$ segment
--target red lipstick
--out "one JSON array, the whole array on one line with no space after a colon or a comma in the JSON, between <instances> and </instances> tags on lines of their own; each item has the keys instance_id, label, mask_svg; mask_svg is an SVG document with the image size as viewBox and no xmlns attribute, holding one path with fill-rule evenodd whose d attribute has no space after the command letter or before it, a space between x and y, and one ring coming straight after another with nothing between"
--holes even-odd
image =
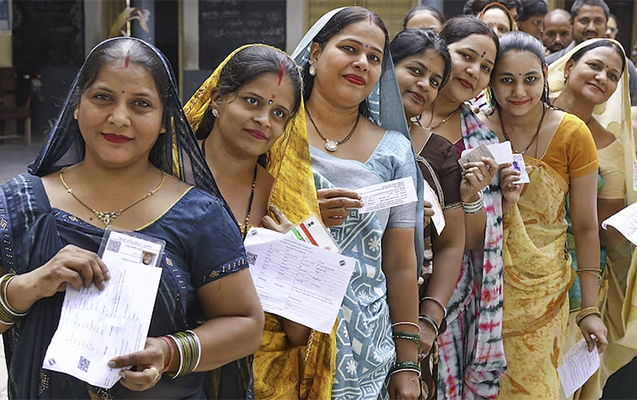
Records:
<instances>
[{"instance_id":1,"label":"red lipstick","mask_svg":"<svg viewBox=\"0 0 637 400\"><path fill-rule=\"evenodd\" d=\"M253 137L259 140L265 140L268 138L267 137L264 133L259 130L253 129L245 129L245 131Z\"/></svg>"},{"instance_id":2,"label":"red lipstick","mask_svg":"<svg viewBox=\"0 0 637 400\"><path fill-rule=\"evenodd\" d=\"M424 103L425 102L425 98L421 95L418 93L412 91L408 91L408 92L414 100L415 100L420 103Z\"/></svg>"},{"instance_id":3,"label":"red lipstick","mask_svg":"<svg viewBox=\"0 0 637 400\"><path fill-rule=\"evenodd\" d=\"M365 85L366 81L364 78L354 74L346 74L348 75L344 75L344 78L350 82L356 85L363 86L361 85Z\"/></svg>"},{"instance_id":4,"label":"red lipstick","mask_svg":"<svg viewBox=\"0 0 637 400\"><path fill-rule=\"evenodd\" d=\"M465 88L473 90L474 87L473 86L470 82L464 79L458 78L458 80L461 84Z\"/></svg>"},{"instance_id":5,"label":"red lipstick","mask_svg":"<svg viewBox=\"0 0 637 400\"><path fill-rule=\"evenodd\" d=\"M101 135L109 142L119 144L126 143L132 140L132 139L122 135L119 135L111 133L106 133Z\"/></svg>"}]
</instances>

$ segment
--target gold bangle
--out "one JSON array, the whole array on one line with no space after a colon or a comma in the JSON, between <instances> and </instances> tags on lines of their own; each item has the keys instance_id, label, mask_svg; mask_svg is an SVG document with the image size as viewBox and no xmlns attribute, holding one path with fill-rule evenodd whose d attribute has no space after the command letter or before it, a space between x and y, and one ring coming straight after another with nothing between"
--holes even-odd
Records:
<instances>
[{"instance_id":1,"label":"gold bangle","mask_svg":"<svg viewBox=\"0 0 637 400\"><path fill-rule=\"evenodd\" d=\"M601 318L601 313L598 307L596 306L592 306L581 309L576 316L576 322L579 327L581 321L585 318L591 315L596 315Z\"/></svg>"}]
</instances>

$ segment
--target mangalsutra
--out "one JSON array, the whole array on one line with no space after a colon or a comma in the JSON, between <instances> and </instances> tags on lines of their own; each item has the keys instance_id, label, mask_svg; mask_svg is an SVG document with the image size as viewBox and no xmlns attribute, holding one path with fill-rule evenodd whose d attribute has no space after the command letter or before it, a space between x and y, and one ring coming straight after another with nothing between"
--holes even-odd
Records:
<instances>
[{"instance_id":1,"label":"mangalsutra","mask_svg":"<svg viewBox=\"0 0 637 400\"><path fill-rule=\"evenodd\" d=\"M439 127L445 123L450 119L452 118L459 108L455 109L444 119L436 125L432 127L427 127L428 129L433 131L435 129Z\"/></svg>"},{"instance_id":2,"label":"mangalsutra","mask_svg":"<svg viewBox=\"0 0 637 400\"><path fill-rule=\"evenodd\" d=\"M137 200L118 211L110 212L105 212L99 211L89 206L77 196L64 180L63 174L64 168L59 171L59 178L66 191L73 196L73 198L90 211L101 221L107 226L124 212L144 200L153 195L162 188L165 181L166 175L165 171L161 171L162 177L160 184L156 188Z\"/></svg>"},{"instance_id":3,"label":"mangalsutra","mask_svg":"<svg viewBox=\"0 0 637 400\"><path fill-rule=\"evenodd\" d=\"M258 164L255 165L252 184L251 189L251 193L249 199L248 211L247 212L244 224L238 224L243 238L245 240L249 229L249 225L251 210L252 205L257 181L257 174Z\"/></svg>"},{"instance_id":4,"label":"mangalsutra","mask_svg":"<svg viewBox=\"0 0 637 400\"><path fill-rule=\"evenodd\" d=\"M326 141L325 146L326 150L333 152L337 151L338 146L347 142L352 136L356 129L359 122L360 117L360 113L358 113L355 123L348 135L344 139L340 141L336 141L328 139L322 134L316 125L310 113L308 108L306 108L306 111L310 120L314 128L322 140Z\"/></svg>"},{"instance_id":5,"label":"mangalsutra","mask_svg":"<svg viewBox=\"0 0 637 400\"><path fill-rule=\"evenodd\" d=\"M535 142L538 137L545 115L546 111L546 107L542 104L542 115L538 125L535 133L531 140L524 150L517 153L521 154L525 154L533 143ZM502 132L504 136L507 141L512 142L506 131L504 127L501 114L499 116ZM536 152L535 156L537 157L537 143L536 146Z\"/></svg>"}]
</instances>

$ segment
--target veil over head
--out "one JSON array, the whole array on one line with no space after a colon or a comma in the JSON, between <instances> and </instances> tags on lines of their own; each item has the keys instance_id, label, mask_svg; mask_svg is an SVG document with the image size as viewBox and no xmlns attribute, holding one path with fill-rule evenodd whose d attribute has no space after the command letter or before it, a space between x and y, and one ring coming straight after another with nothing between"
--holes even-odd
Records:
<instances>
[{"instance_id":1,"label":"veil over head","mask_svg":"<svg viewBox=\"0 0 637 400\"><path fill-rule=\"evenodd\" d=\"M628 68L625 69L615 91L606 102L596 106L593 112L593 116L604 128L613 133L623 148L624 158L626 197L627 203L631 204L637 201L637 193L633 185L633 164L635 160L635 148L632 127L629 87L629 77ZM574 54L582 48L598 41L608 41L618 45L626 57L622 44L612 39L601 38L597 39L591 39L581 43L559 59L549 66L548 80L551 99L558 98L565 86L565 66Z\"/></svg>"},{"instance_id":2,"label":"veil over head","mask_svg":"<svg viewBox=\"0 0 637 400\"><path fill-rule=\"evenodd\" d=\"M386 129L401 132L411 143L411 138L403 106L402 99L395 72L393 60L387 45L382 62L382 71L379 81L367 100L373 122ZM291 56L302 70L306 67L310 60L310 50L316 36L335 15L348 7L341 7L324 14L311 28L303 38ZM414 154L414 161L417 173L416 188L418 199L416 221L423 221L424 215L424 180ZM424 260L424 225L417 223L415 230L415 244L419 273Z\"/></svg>"},{"instance_id":3,"label":"veil over head","mask_svg":"<svg viewBox=\"0 0 637 400\"><path fill-rule=\"evenodd\" d=\"M88 54L87 61L106 45L119 41L133 41L149 48L161 62L167 75L169 84L168 93L162 96L164 115L163 119L165 132L161 134L151 151L149 161L158 168L187 183L201 187L216 196L221 197L218 188L202 155L193 132L183 111L176 87L176 80L168 59L154 46L136 38L128 37L116 37L101 42ZM29 173L39 176L43 176L57 171L66 166L74 165L84 159L85 145L78 124L73 115L81 95L78 81L86 69L86 60L72 84L58 117L35 161L29 167Z\"/></svg>"}]
</instances>

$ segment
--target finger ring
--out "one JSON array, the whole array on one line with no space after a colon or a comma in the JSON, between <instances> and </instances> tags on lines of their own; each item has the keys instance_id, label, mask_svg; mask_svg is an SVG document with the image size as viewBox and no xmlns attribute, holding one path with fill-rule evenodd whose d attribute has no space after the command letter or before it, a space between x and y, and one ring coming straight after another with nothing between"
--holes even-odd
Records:
<instances>
[{"instance_id":1,"label":"finger ring","mask_svg":"<svg viewBox=\"0 0 637 400\"><path fill-rule=\"evenodd\" d=\"M483 174L480 172L478 172L475 174L477 179L479 180L477 181L482 181L484 178Z\"/></svg>"},{"instance_id":2,"label":"finger ring","mask_svg":"<svg viewBox=\"0 0 637 400\"><path fill-rule=\"evenodd\" d=\"M161 376L160 372L153 366L147 368L153 370L155 373L156 374L152 382L156 382Z\"/></svg>"},{"instance_id":3,"label":"finger ring","mask_svg":"<svg viewBox=\"0 0 637 400\"><path fill-rule=\"evenodd\" d=\"M426 355L422 353L418 355L418 360L421 361L425 359Z\"/></svg>"}]
</instances>

